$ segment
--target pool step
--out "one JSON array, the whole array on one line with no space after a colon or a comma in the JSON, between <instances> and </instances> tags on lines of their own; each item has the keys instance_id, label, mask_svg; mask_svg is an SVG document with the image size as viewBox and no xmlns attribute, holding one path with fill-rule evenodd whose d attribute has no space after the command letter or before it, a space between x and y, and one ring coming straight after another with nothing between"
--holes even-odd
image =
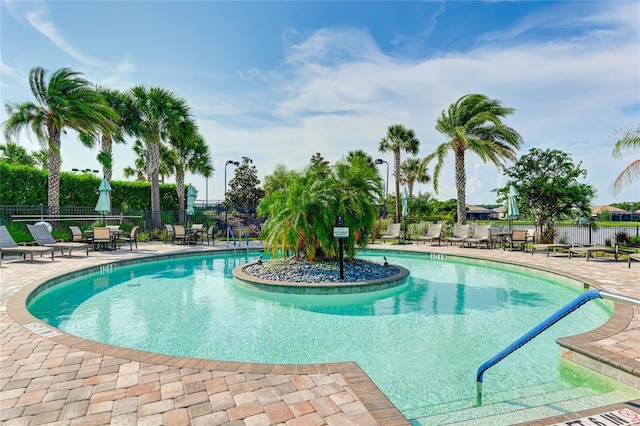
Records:
<instances>
[{"instance_id":1,"label":"pool step","mask_svg":"<svg viewBox=\"0 0 640 426\"><path fill-rule=\"evenodd\" d=\"M420 417L411 420L412 425L426 425L491 426L508 425L583 410L590 408L623 402L633 398L628 392L614 390L599 394L593 394L591 389L584 387L575 387L502 402L468 408L459 409L454 411Z\"/></svg>"}]
</instances>

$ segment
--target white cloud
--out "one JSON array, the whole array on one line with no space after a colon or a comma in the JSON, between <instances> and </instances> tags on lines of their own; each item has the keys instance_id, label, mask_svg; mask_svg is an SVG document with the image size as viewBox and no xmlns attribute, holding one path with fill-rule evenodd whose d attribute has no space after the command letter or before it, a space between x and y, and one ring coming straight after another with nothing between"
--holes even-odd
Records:
<instances>
[{"instance_id":1,"label":"white cloud","mask_svg":"<svg viewBox=\"0 0 640 426\"><path fill-rule=\"evenodd\" d=\"M27 12L26 19L34 28L45 36L59 48L66 53L82 64L87 66L98 67L104 67L105 63L99 60L87 56L83 54L70 44L64 38L60 33L55 23L48 18L48 10L42 3L37 8Z\"/></svg>"}]
</instances>

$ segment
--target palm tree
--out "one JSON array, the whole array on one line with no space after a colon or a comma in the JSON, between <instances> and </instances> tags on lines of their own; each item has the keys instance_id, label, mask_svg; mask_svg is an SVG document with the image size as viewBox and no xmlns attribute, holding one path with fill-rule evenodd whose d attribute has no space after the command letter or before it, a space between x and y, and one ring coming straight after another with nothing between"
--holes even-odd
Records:
<instances>
[{"instance_id":1,"label":"palm tree","mask_svg":"<svg viewBox=\"0 0 640 426\"><path fill-rule=\"evenodd\" d=\"M620 131L618 140L614 146L612 154L614 158L622 158L622 151L627 149L632 150L636 150L640 149L640 126L639 124L635 131L631 130L627 131ZM621 172L612 185L611 189L612 195L617 195L625 184L630 184L636 176L640 176L640 159L636 158Z\"/></svg>"},{"instance_id":2,"label":"palm tree","mask_svg":"<svg viewBox=\"0 0 640 426\"><path fill-rule=\"evenodd\" d=\"M490 162L500 168L505 160L515 161L516 157L516 150L522 145L522 138L514 129L503 124L500 119L516 111L512 108L503 107L499 101L490 99L483 94L470 94L462 97L449 107L448 111L443 111L437 121L436 130L447 137L448 141L437 147L435 152L426 157L421 164L424 169L432 159L438 159L433 172L433 183L435 192L438 192L439 175L448 152L452 151L455 158L455 180L457 192L457 220L459 224L466 224L466 188L465 151L470 150L476 154L485 162Z\"/></svg>"},{"instance_id":3,"label":"palm tree","mask_svg":"<svg viewBox=\"0 0 640 426\"><path fill-rule=\"evenodd\" d=\"M159 177L161 159L160 146L168 140L172 131L177 131L182 122L193 120L187 102L170 91L155 87L148 89L144 86L137 86L131 89L132 103L129 112L131 116L128 121L131 125L131 133L139 138L144 142L147 152L147 168L151 181L151 195L152 227L159 230L161 226L160 206Z\"/></svg>"},{"instance_id":4,"label":"palm tree","mask_svg":"<svg viewBox=\"0 0 640 426\"><path fill-rule=\"evenodd\" d=\"M379 141L379 152L392 152L394 156L394 175L396 191L395 193L396 215L395 220L399 222L400 214L400 178L401 152L403 151L414 155L418 154L420 141L416 138L414 129L406 129L403 125L397 124L388 126L387 134Z\"/></svg>"},{"instance_id":5,"label":"palm tree","mask_svg":"<svg viewBox=\"0 0 640 426\"><path fill-rule=\"evenodd\" d=\"M420 167L420 160L416 158L408 158L402 162L401 167L400 183L408 185L407 186L410 198L413 199L413 190L415 182L422 183L427 183L431 181L431 177L428 173L426 167Z\"/></svg>"},{"instance_id":6,"label":"palm tree","mask_svg":"<svg viewBox=\"0 0 640 426\"><path fill-rule=\"evenodd\" d=\"M317 163L312 162L315 166L308 167L304 173L289 171L280 165L273 174L281 188L268 191L259 206L259 214L268 217L263 228L263 235L267 246L276 254L279 246L285 254L291 249L297 256L303 256L312 261L316 259L325 260L334 259L337 255L337 247L331 232L339 216L344 216L344 225L353 230L347 245L347 255L353 257L356 245L364 245L369 241L370 232L377 217L375 201L382 195L381 182L375 166L369 165L364 157L355 156L340 162L333 168L317 167Z\"/></svg>"},{"instance_id":7,"label":"palm tree","mask_svg":"<svg viewBox=\"0 0 640 426\"><path fill-rule=\"evenodd\" d=\"M30 86L36 102L28 101L21 104L6 104L9 119L4 123L6 136L18 134L23 128L30 127L40 142L45 145L48 152L48 202L50 215L57 216L59 208L61 157L60 159L61 137L66 128L71 128L79 133L81 142L90 148L94 145L99 132L107 133L112 131L118 117L101 96L88 81L80 77L82 74L63 67L51 75L48 84L45 80L48 71L40 67L36 67L31 70L29 78Z\"/></svg>"},{"instance_id":8,"label":"palm tree","mask_svg":"<svg viewBox=\"0 0 640 426\"><path fill-rule=\"evenodd\" d=\"M27 150L23 147L17 144L10 142L6 142L6 144L0 146L0 160L1 160L7 163L14 164L30 166L35 166L35 160L32 156L28 154Z\"/></svg>"},{"instance_id":9,"label":"palm tree","mask_svg":"<svg viewBox=\"0 0 640 426\"><path fill-rule=\"evenodd\" d=\"M169 140L169 150L167 158L167 166L170 171L175 174L179 209L179 220L183 221L185 206L185 191L184 180L186 172L197 173L204 175L210 175L213 170L209 153L208 146L198 131L197 127L193 121L184 121L177 132L171 132Z\"/></svg>"},{"instance_id":10,"label":"palm tree","mask_svg":"<svg viewBox=\"0 0 640 426\"><path fill-rule=\"evenodd\" d=\"M111 183L113 168L113 159L112 148L113 142L120 143L126 143L123 132L127 132L130 126L126 124L126 120L131 118L126 111L128 100L126 95L116 90L105 88L99 88L98 90L105 100L118 115L120 124L119 126L114 126L113 132L103 132L101 136L101 148L97 158L103 169L103 176Z\"/></svg>"}]
</instances>

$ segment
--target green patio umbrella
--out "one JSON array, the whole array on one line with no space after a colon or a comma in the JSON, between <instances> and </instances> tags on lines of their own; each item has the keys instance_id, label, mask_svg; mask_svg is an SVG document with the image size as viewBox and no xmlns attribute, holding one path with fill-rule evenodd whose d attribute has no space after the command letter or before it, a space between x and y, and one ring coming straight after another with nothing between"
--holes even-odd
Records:
<instances>
[{"instance_id":1,"label":"green patio umbrella","mask_svg":"<svg viewBox=\"0 0 640 426\"><path fill-rule=\"evenodd\" d=\"M512 221L519 216L519 213L517 203L517 198L519 194L517 190L513 184L511 184L508 191L507 208L507 219L508 217L511 231L512 226Z\"/></svg>"},{"instance_id":2,"label":"green patio umbrella","mask_svg":"<svg viewBox=\"0 0 640 426\"><path fill-rule=\"evenodd\" d=\"M194 213L194 206L195 202L196 192L195 188L190 184L187 187L187 201L186 214L189 215L193 215Z\"/></svg>"},{"instance_id":3,"label":"green patio umbrella","mask_svg":"<svg viewBox=\"0 0 640 426\"><path fill-rule=\"evenodd\" d=\"M402 216L403 216L405 220L404 233L404 239L406 242L407 238L407 224L408 210L408 206L409 194L406 187L405 186L402 196Z\"/></svg>"},{"instance_id":4,"label":"green patio umbrella","mask_svg":"<svg viewBox=\"0 0 640 426\"><path fill-rule=\"evenodd\" d=\"M98 189L100 194L95 208L95 211L99 212L103 217L103 224L104 222L104 215L110 212L111 208L111 203L109 193L112 189L107 179L103 178Z\"/></svg>"}]
</instances>

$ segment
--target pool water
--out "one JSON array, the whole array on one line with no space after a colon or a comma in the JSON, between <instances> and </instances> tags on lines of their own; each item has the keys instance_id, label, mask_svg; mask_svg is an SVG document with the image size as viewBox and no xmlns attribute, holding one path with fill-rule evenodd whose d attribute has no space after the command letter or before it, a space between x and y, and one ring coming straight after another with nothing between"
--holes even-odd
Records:
<instances>
[{"instance_id":1,"label":"pool water","mask_svg":"<svg viewBox=\"0 0 640 426\"><path fill-rule=\"evenodd\" d=\"M422 254L398 254L386 252L388 262L405 266L411 273L408 283L394 290L349 296L304 296L267 294L235 285L231 273L233 267L256 258L222 254L118 267L78 278L53 287L34 298L27 306L33 315L68 333L113 345L178 356L261 363L324 363L355 360L393 403L409 418L473 406L476 402L475 374L478 366L580 294L583 290L550 279L505 268L484 266ZM591 387L594 394L607 391L618 385L604 378L594 380L593 374L561 361L555 338L595 329L609 318L610 312L601 302L590 302L487 371L484 376L483 404L532 393L553 392L580 385ZM382 253L367 252L359 257L382 261Z\"/></svg>"}]
</instances>

